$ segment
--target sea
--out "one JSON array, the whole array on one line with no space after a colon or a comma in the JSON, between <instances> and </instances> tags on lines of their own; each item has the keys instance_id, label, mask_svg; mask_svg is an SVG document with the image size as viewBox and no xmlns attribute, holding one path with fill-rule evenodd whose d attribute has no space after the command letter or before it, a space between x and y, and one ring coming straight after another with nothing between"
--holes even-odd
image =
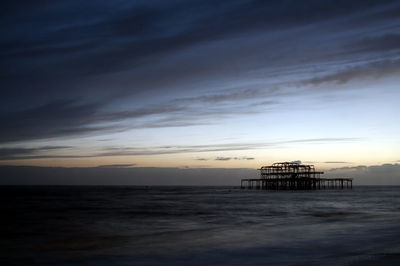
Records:
<instances>
[{"instance_id":1,"label":"sea","mask_svg":"<svg viewBox=\"0 0 400 266\"><path fill-rule=\"evenodd\" d=\"M0 227L0 265L298 265L400 265L400 186L355 186L351 189L300 191L273 191L241 189L236 187L192 187L170 186L157 187L119 186L1 186L0 191Z\"/></svg>"}]
</instances>

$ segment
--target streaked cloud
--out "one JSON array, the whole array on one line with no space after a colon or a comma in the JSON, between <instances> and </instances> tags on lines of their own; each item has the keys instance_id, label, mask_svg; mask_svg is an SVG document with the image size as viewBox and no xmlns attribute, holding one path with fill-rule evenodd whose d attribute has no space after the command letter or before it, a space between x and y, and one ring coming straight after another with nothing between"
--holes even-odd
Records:
<instances>
[{"instance_id":1,"label":"streaked cloud","mask_svg":"<svg viewBox=\"0 0 400 266\"><path fill-rule=\"evenodd\" d=\"M216 157L215 160L218 161L222 161L237 160L253 160L256 158L250 157Z\"/></svg>"},{"instance_id":2,"label":"streaked cloud","mask_svg":"<svg viewBox=\"0 0 400 266\"><path fill-rule=\"evenodd\" d=\"M190 2L172 1L156 4L133 2L125 2L122 8L103 2L85 3L85 11L75 12L77 3L45 2L32 6L17 6L10 2L5 4L14 12L4 14L3 38L0 44L2 61L5 70L2 74L3 101L0 122L5 129L0 133L0 141L15 141L108 132L112 130L127 130L132 128L131 124L123 120L170 113L177 115L146 123L135 123L134 128L180 127L207 124L218 114L237 116L237 105L248 100L260 101L249 106L266 105L272 106L284 97L284 89L275 86L267 90L262 83L255 88L248 87L221 89L219 84L207 93L193 89L189 96L180 97L189 85L205 78L216 81L231 79L238 73L256 73L260 71L267 77L286 77L296 69L294 73L309 69L312 77L305 80L291 80L292 84L319 85L329 82L344 83L356 78L379 77L398 74L399 62L392 55L382 56L371 63L370 52L396 50L399 35L387 30L378 35L358 34L353 38L341 33L343 26L339 23L343 19L356 21L354 31L362 32L371 25L377 28L390 16L392 25L399 21L391 14L399 8L398 3L391 1L337 1L329 5L313 0L306 5L292 2L289 9L285 3L274 1L268 4L256 1L222 1L217 7L213 1ZM296 48L286 52L286 44L293 43L293 30L297 28L301 32L320 23L330 25L332 32L338 34L337 43L331 42L336 59L323 60L328 50L308 49L314 41L296 37L296 44L301 53L297 55ZM164 101L155 96L154 107L144 106L138 101L133 100L135 107L111 112L106 110L115 107L114 102L127 97L132 97L149 90L155 95L162 95L166 87L183 87L172 92L178 97ZM193 109L190 104L215 104L235 101L235 106L220 107L212 113L202 112L202 121L193 121ZM357 59L358 65L347 64L349 54ZM272 47L258 49L259 44L273 43ZM321 74L313 72L316 64L323 68ZM238 44L245 53L238 54L234 48ZM105 122L120 122L120 125L99 125ZM246 75L246 79L260 79L257 75ZM308 61L313 65L301 64L301 69L297 61ZM40 23L37 18L42 18L48 23ZM198 55L200 60L193 60L193 56ZM265 34L271 39L259 38ZM41 121L39 126L31 120ZM325 38L321 32L317 31L321 38ZM110 13L103 10L115 10ZM223 74L217 71L222 68Z\"/></svg>"},{"instance_id":3,"label":"streaked cloud","mask_svg":"<svg viewBox=\"0 0 400 266\"><path fill-rule=\"evenodd\" d=\"M96 166L99 168L127 168L135 166L137 164L112 164L110 165L102 165Z\"/></svg>"},{"instance_id":4,"label":"streaked cloud","mask_svg":"<svg viewBox=\"0 0 400 266\"><path fill-rule=\"evenodd\" d=\"M188 145L166 146L157 146L142 148L138 148L126 146L122 147L103 147L99 150L95 152L84 154L80 152L68 154L50 154L42 153L50 150L47 148L35 148L31 149L17 148L6 148L2 150L0 148L0 160L40 159L51 158L81 158L102 157L125 156L149 156L165 154L174 154L197 153L215 152L238 151L263 149L274 148L281 146L298 143L313 144L340 143L356 142L361 139L355 138L322 138L320 139L309 139L285 140L272 142L236 143L210 144L200 145ZM217 157L214 159L218 161L237 160L253 160L253 157ZM56 147L58 146L50 148L53 150L60 150L67 148L67 147ZM200 158L196 160L210 160L206 158Z\"/></svg>"},{"instance_id":5,"label":"streaked cloud","mask_svg":"<svg viewBox=\"0 0 400 266\"><path fill-rule=\"evenodd\" d=\"M391 34L385 34L372 37L367 37L360 40L355 41L343 47L346 49L350 49L352 53L357 52L363 53L368 52L385 52L395 50L400 50L400 34L389 33Z\"/></svg>"},{"instance_id":6,"label":"streaked cloud","mask_svg":"<svg viewBox=\"0 0 400 266\"><path fill-rule=\"evenodd\" d=\"M302 144L312 147L332 143L350 144L367 139L380 147L385 146L389 155L392 143L383 145L385 136L397 131L393 115L398 111L396 86L400 67L399 45L400 5L399 1L342 1L258 1L252 0L206 1L121 1L117 4L105 1L78 2L61 0L22 4L5 0L1 15L2 37L0 41L0 85L2 92L0 99L0 160L71 159L102 157L170 155L169 162L178 154L190 154L190 160L173 165L188 165L195 161L208 160L210 164L238 160L237 165L251 162L253 155L246 151L259 151L284 147L289 154ZM318 157L319 162L348 164L353 158L341 157ZM104 166L119 165L112 160L104 162Z\"/></svg>"},{"instance_id":7,"label":"streaked cloud","mask_svg":"<svg viewBox=\"0 0 400 266\"><path fill-rule=\"evenodd\" d=\"M44 146L40 147L30 148L16 147L0 148L0 160L9 160L27 158L38 156L37 153L46 152L57 150L62 150L72 148L71 146Z\"/></svg>"},{"instance_id":8,"label":"streaked cloud","mask_svg":"<svg viewBox=\"0 0 400 266\"><path fill-rule=\"evenodd\" d=\"M339 71L335 73L313 78L309 80L303 82L303 84L307 84L320 85L327 82L333 82L341 84L346 83L352 80L357 79L363 78L374 79L378 79L383 77L392 75L396 75L400 73L400 60L387 60L367 63L355 66L350 66L343 70L339 70Z\"/></svg>"},{"instance_id":9,"label":"streaked cloud","mask_svg":"<svg viewBox=\"0 0 400 266\"><path fill-rule=\"evenodd\" d=\"M326 161L322 163L333 164L351 164L351 162L341 161Z\"/></svg>"}]
</instances>

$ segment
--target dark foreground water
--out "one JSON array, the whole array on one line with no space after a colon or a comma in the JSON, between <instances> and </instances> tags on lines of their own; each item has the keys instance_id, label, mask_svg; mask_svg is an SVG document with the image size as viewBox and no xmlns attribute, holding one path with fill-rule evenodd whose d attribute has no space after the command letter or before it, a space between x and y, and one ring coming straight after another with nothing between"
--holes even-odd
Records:
<instances>
[{"instance_id":1,"label":"dark foreground water","mask_svg":"<svg viewBox=\"0 0 400 266\"><path fill-rule=\"evenodd\" d=\"M300 192L243 190L223 187L127 187L0 187L1 209L0 265L400 265L400 187L356 187L352 190L304 191Z\"/></svg>"}]
</instances>

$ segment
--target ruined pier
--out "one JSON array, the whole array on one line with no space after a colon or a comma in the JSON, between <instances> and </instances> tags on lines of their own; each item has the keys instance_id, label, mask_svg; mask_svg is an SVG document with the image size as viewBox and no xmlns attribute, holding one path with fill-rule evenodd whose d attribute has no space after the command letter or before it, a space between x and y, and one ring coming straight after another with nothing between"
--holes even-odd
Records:
<instances>
[{"instance_id":1,"label":"ruined pier","mask_svg":"<svg viewBox=\"0 0 400 266\"><path fill-rule=\"evenodd\" d=\"M282 162L278 163L275 163L270 166L264 166L260 168L260 178L241 179L241 188L272 190L306 190L329 189L339 189L352 188L352 178L321 178L320 175L324 173L320 171L315 171L314 165L305 165L295 162Z\"/></svg>"}]
</instances>

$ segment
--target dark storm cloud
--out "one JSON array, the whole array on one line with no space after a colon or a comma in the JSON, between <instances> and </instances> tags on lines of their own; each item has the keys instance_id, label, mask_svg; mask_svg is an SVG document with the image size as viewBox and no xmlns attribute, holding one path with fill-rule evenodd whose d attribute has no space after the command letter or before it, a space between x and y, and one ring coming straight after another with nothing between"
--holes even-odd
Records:
<instances>
[{"instance_id":1,"label":"dark storm cloud","mask_svg":"<svg viewBox=\"0 0 400 266\"><path fill-rule=\"evenodd\" d=\"M20 67L20 60L24 60L24 65L35 64L40 57L42 61L38 69L30 68L27 72L33 70L42 74L40 78L48 78L51 74L40 67L54 66L51 75L63 73L59 78L71 76L84 76L92 74L108 73L132 67L132 62L143 63L141 59L150 58L154 62L154 57L210 40L220 39L227 35L234 34L251 29L273 29L311 23L378 6L382 1L309 1L305 4L297 1L222 1L217 4L213 1L177 1L146 3L126 1L120 6L102 1L83 3L76 1L67 2L42 2L32 6L13 8L7 12L2 26L6 29L1 43L2 57L12 67L9 71ZM55 88L46 88L47 91ZM46 58L52 59L46 62Z\"/></svg>"},{"instance_id":2,"label":"dark storm cloud","mask_svg":"<svg viewBox=\"0 0 400 266\"><path fill-rule=\"evenodd\" d=\"M287 66L296 67L306 61L315 64L321 63L321 53L316 44L311 51L302 50L315 41L306 39L322 33L318 29L313 36L295 37L291 30L306 26L311 27L333 23L329 28L334 33L339 31L333 21L356 16L355 25L361 29L366 25L390 19L394 25L398 8L396 1L280 1L235 1L120 1L116 2L102 1L36 1L6 1L1 9L0 72L2 96L0 100L0 142L17 141L104 133L135 128L176 127L210 124L215 118L243 114L236 105L199 111L189 105L256 101L260 103L251 107L276 105L284 93L278 86L269 89L241 87L210 93L188 93L186 97L173 96L174 100L160 101L158 95L174 94L173 88L186 92L190 90L189 85L208 79L231 79L239 74L271 67L266 73L270 75L276 75L287 70ZM346 82L354 78L369 76L381 76L397 73L398 61L381 60L375 63L365 62L359 66L325 74L308 80L303 83L317 85L327 82ZM363 55L382 50L395 51L399 34L388 33L381 36L363 36L348 40L338 37L342 41L332 48L335 53ZM148 106L135 98L137 94L151 91L154 96L155 106ZM126 97L134 98L134 106L116 111L114 101ZM280 31L288 34L281 40L273 35ZM157 117L150 121L130 121L146 117ZM257 111L250 108L244 108L249 114ZM260 43L259 36L265 36L266 40Z\"/></svg>"},{"instance_id":3,"label":"dark storm cloud","mask_svg":"<svg viewBox=\"0 0 400 266\"><path fill-rule=\"evenodd\" d=\"M94 51L97 45L101 54L110 57L102 60L110 60L114 63L122 64L128 59L136 59L157 53L162 53L211 39L219 38L224 35L240 32L248 29L285 27L302 24L312 23L377 6L383 1L309 1L305 4L297 1L249 1L238 0L232 1L173 1L166 3L156 1L141 2L119 1L121 5L99 1L84 3L79 1L57 2L50 1L37 3L34 5L16 6L4 14L3 26L7 28L5 41L2 45L4 58L14 57L38 56L68 53L76 53L83 54ZM24 33L28 33L28 37L21 41L16 38ZM131 52L126 58L127 51ZM121 42L127 46L119 45ZM88 58L93 58L90 53Z\"/></svg>"}]
</instances>

